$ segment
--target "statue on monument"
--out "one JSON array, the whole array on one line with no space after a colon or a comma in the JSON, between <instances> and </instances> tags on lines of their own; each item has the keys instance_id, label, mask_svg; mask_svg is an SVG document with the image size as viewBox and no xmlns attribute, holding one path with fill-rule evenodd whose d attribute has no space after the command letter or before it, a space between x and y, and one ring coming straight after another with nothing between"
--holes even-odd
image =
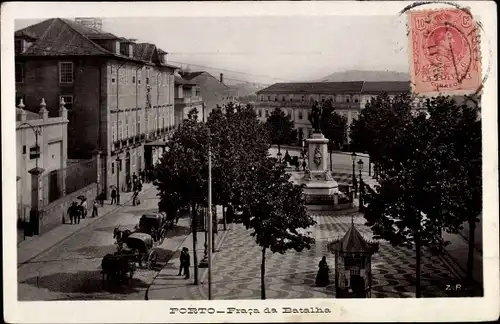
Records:
<instances>
[{"instance_id":1,"label":"statue on monument","mask_svg":"<svg viewBox=\"0 0 500 324\"><path fill-rule=\"evenodd\" d=\"M315 133L321 133L321 121L322 109L318 103L315 103L312 108L312 112L310 116L309 120L311 123Z\"/></svg>"}]
</instances>

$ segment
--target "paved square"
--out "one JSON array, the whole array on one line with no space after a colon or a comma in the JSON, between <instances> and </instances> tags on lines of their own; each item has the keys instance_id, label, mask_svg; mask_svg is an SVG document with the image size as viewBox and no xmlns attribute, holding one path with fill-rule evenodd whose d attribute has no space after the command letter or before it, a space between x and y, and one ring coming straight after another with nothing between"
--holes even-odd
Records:
<instances>
[{"instance_id":1,"label":"paved square","mask_svg":"<svg viewBox=\"0 0 500 324\"><path fill-rule=\"evenodd\" d=\"M351 215L354 216L354 223L364 238L372 238L371 231L364 223L364 218L358 213L351 214L343 213L316 212L313 216L317 223L311 231L317 242L311 249L298 252L292 250L282 255L266 252L266 297L270 299L287 298L335 298L334 283L334 255L327 250L327 241L343 236L351 224ZM260 299L260 275L261 251L248 231L240 223L229 231L213 263L212 278L212 291L213 299ZM406 248L396 248L381 240L379 252L372 257L373 285L372 298L391 297L398 298L415 296L415 252ZM454 285L461 280L447 265L443 257L432 255L425 250L422 257L421 276L422 297L437 297L454 296L457 292L447 291L446 285ZM206 297L208 290L206 272L201 272L203 285L195 286L187 286L184 297L177 294L181 292L176 288L176 293L165 297L165 299L184 299ZM330 267L330 285L326 287L315 287L314 283L319 261L324 254Z\"/></svg>"}]
</instances>

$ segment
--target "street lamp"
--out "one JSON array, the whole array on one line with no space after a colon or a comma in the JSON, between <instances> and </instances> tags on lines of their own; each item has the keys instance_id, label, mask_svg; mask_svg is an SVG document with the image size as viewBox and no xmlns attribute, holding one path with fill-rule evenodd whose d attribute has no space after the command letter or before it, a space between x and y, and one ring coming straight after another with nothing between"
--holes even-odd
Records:
<instances>
[{"instance_id":1,"label":"street lamp","mask_svg":"<svg viewBox=\"0 0 500 324\"><path fill-rule=\"evenodd\" d=\"M357 155L355 152L352 152L351 156L352 158L352 179L353 185L355 192L355 197L357 194L357 186L355 174L355 162Z\"/></svg>"},{"instance_id":2,"label":"street lamp","mask_svg":"<svg viewBox=\"0 0 500 324\"><path fill-rule=\"evenodd\" d=\"M278 162L281 163L281 159L282 155L281 152L278 152L277 154Z\"/></svg>"},{"instance_id":3,"label":"street lamp","mask_svg":"<svg viewBox=\"0 0 500 324\"><path fill-rule=\"evenodd\" d=\"M361 172L363 168L363 162L360 158L358 162L359 176L360 185L359 196L359 211L362 211L363 209L363 196L362 198L363 192L363 187L362 174Z\"/></svg>"}]
</instances>

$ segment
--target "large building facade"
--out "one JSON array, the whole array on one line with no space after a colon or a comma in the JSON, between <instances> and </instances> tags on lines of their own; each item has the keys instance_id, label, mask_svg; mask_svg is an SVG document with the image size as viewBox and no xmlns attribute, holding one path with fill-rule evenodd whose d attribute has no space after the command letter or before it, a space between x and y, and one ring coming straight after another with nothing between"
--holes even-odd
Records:
<instances>
[{"instance_id":1,"label":"large building facade","mask_svg":"<svg viewBox=\"0 0 500 324\"><path fill-rule=\"evenodd\" d=\"M352 82L320 82L298 83L277 83L257 92L257 100L254 105L258 118L264 122L275 108L281 108L286 114L290 116L299 132L305 138L309 137L313 130L309 118L313 104L316 102L323 102L328 100L332 100L337 113L345 117L349 126L355 118L357 119L361 111L371 99L382 93L386 93L391 97L411 91L409 82L375 82L356 81ZM423 101L417 98L414 103L414 108L418 109L423 107Z\"/></svg>"},{"instance_id":2,"label":"large building facade","mask_svg":"<svg viewBox=\"0 0 500 324\"><path fill-rule=\"evenodd\" d=\"M16 58L16 100L23 99L28 108L38 104L43 96L50 116L57 116L60 101L65 101L68 112L68 157L75 159L86 159L97 151L101 151L101 157L103 189L109 194L111 186L119 186L122 191L127 176L146 168L144 156L144 143L166 140L174 128L174 74L176 67L166 63L166 52L149 43L138 43L134 40L124 38L70 20L53 18L15 32Z\"/></svg>"}]
</instances>

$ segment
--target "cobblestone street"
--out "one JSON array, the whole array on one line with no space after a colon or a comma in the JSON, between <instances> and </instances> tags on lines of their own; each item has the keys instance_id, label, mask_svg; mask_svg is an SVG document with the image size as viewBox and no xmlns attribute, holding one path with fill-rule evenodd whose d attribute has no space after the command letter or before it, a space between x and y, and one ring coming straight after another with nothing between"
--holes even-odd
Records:
<instances>
[{"instance_id":1,"label":"cobblestone street","mask_svg":"<svg viewBox=\"0 0 500 324\"><path fill-rule=\"evenodd\" d=\"M113 229L118 226L122 229L134 227L139 221L140 216L145 213L157 211L156 189L149 189L141 195L141 205L133 206L129 202L110 214L105 216L86 228L76 233L18 268L18 294L19 300L73 300L84 299L88 300L97 299L130 299L143 300L146 289L165 262L175 251L170 250L172 245L178 246L178 239L184 239L188 232L187 219L181 219L176 231L170 232L162 245L157 248L159 255L157 268L153 270L137 268L131 283L104 289L101 280L101 263L103 255L117 251L113 236ZM65 226L84 226L85 219L80 225L62 225Z\"/></svg>"}]
</instances>

